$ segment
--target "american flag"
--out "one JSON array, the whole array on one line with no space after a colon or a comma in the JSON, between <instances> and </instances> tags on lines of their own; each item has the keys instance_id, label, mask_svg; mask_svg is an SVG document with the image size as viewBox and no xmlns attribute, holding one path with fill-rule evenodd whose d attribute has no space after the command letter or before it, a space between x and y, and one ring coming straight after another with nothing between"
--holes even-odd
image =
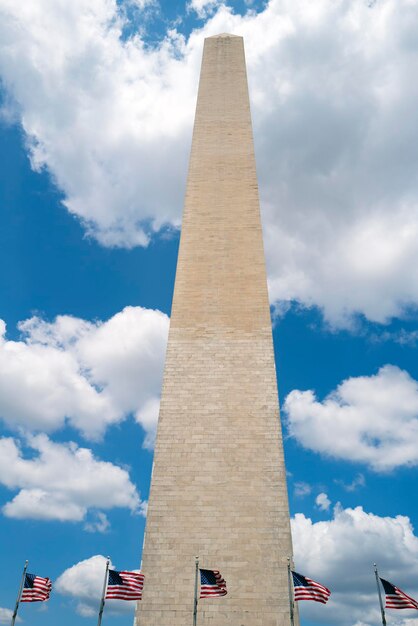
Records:
<instances>
[{"instance_id":1,"label":"american flag","mask_svg":"<svg viewBox=\"0 0 418 626\"><path fill-rule=\"evenodd\" d=\"M200 569L201 585L200 594L200 598L216 597L223 596L227 594L226 582L225 581L217 570L213 570Z\"/></svg>"},{"instance_id":2,"label":"american flag","mask_svg":"<svg viewBox=\"0 0 418 626\"><path fill-rule=\"evenodd\" d=\"M330 590L321 584L316 582L311 579L300 574L292 571L294 590L294 597L296 601L303 600L310 600L326 604L331 594Z\"/></svg>"},{"instance_id":3,"label":"american flag","mask_svg":"<svg viewBox=\"0 0 418 626\"><path fill-rule=\"evenodd\" d=\"M384 588L386 599L385 608L398 609L418 609L418 602L396 587L389 582L381 578L380 579Z\"/></svg>"},{"instance_id":4,"label":"american flag","mask_svg":"<svg viewBox=\"0 0 418 626\"><path fill-rule=\"evenodd\" d=\"M49 578L40 577L33 574L26 573L23 587L20 602L30 602L45 601L49 599L52 588L52 584Z\"/></svg>"},{"instance_id":5,"label":"american flag","mask_svg":"<svg viewBox=\"0 0 418 626\"><path fill-rule=\"evenodd\" d=\"M141 572L124 571L120 571L109 570L108 575L108 584L105 599L134 600L141 600L144 581L144 576Z\"/></svg>"}]
</instances>

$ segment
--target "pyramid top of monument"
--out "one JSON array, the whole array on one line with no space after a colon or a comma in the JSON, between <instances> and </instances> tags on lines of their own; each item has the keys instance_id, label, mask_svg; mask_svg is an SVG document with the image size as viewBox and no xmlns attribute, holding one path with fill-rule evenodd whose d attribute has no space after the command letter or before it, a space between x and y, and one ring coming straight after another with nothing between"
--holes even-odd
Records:
<instances>
[{"instance_id":1,"label":"pyramid top of monument","mask_svg":"<svg viewBox=\"0 0 418 626\"><path fill-rule=\"evenodd\" d=\"M217 38L240 38L240 36L228 33L222 33L208 37L208 39Z\"/></svg>"}]
</instances>

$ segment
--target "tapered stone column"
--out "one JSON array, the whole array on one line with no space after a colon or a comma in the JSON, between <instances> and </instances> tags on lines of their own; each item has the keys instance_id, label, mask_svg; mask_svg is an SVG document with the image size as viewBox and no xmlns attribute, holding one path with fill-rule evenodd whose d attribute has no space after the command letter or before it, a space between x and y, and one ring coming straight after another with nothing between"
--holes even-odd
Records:
<instances>
[{"instance_id":1,"label":"tapered stone column","mask_svg":"<svg viewBox=\"0 0 418 626\"><path fill-rule=\"evenodd\" d=\"M201 600L198 611L198 626L289 626L287 559L292 549L270 317L243 42L242 37L219 35L205 40L170 329L142 566L145 577L143 602L138 603L136 619L137 626L192 626L195 555L199 555L202 568L219 569L228 583L227 597Z\"/></svg>"}]
</instances>

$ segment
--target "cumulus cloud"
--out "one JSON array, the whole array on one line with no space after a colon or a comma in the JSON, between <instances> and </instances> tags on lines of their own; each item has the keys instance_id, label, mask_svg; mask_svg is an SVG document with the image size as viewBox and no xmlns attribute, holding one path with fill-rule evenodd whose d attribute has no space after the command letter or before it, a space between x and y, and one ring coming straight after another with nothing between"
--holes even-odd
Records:
<instances>
[{"instance_id":1,"label":"cumulus cloud","mask_svg":"<svg viewBox=\"0 0 418 626\"><path fill-rule=\"evenodd\" d=\"M296 482L294 485L294 495L297 497L304 497L311 494L312 488L308 483L302 482Z\"/></svg>"},{"instance_id":2,"label":"cumulus cloud","mask_svg":"<svg viewBox=\"0 0 418 626\"><path fill-rule=\"evenodd\" d=\"M364 475L360 473L358 473L354 478L351 483L345 483L344 481L335 479L334 482L342 487L345 491L349 492L353 492L357 490L358 488L363 487L364 487L366 483Z\"/></svg>"},{"instance_id":3,"label":"cumulus cloud","mask_svg":"<svg viewBox=\"0 0 418 626\"><path fill-rule=\"evenodd\" d=\"M36 316L19 324L22 337L21 341L8 341L5 336L5 325L0 319L0 417L12 427L20 427L51 432L63 426L66 420L90 439L100 437L108 425L121 421L128 413L134 413L146 432L146 447L152 446L158 414L158 406L169 321L167 316L160 312L139 307L127 307L106 321L90 322L69 316L59 316L51 323Z\"/></svg>"},{"instance_id":4,"label":"cumulus cloud","mask_svg":"<svg viewBox=\"0 0 418 626\"><path fill-rule=\"evenodd\" d=\"M157 4L156 0L125 0L125 5L128 6L134 6L134 7L139 9L143 9L151 5L153 5Z\"/></svg>"},{"instance_id":5,"label":"cumulus cloud","mask_svg":"<svg viewBox=\"0 0 418 626\"><path fill-rule=\"evenodd\" d=\"M371 333L369 336L369 340L374 343L393 342L403 346L415 347L418 342L418 331L414 330L413 331L409 331L405 329L401 329L398 331L385 331L378 333Z\"/></svg>"},{"instance_id":6,"label":"cumulus cloud","mask_svg":"<svg viewBox=\"0 0 418 626\"><path fill-rule=\"evenodd\" d=\"M38 0L18 6L11 0L0 0L1 22L0 39L4 44L0 53L0 71L7 89L12 93L21 111L21 122L26 133L32 165L37 170L47 167L60 188L65 192L67 208L84 222L88 231L106 245L146 245L149 233L165 224L179 224L194 104L199 59L197 54L183 56L184 41L174 34L155 50L147 48L138 33L123 41L124 8L114 0L78 0L68 3L57 3L52 0Z\"/></svg>"},{"instance_id":7,"label":"cumulus cloud","mask_svg":"<svg viewBox=\"0 0 418 626\"><path fill-rule=\"evenodd\" d=\"M331 503L331 502L327 494L322 492L316 497L315 502L317 506L320 510L325 511L329 510Z\"/></svg>"},{"instance_id":8,"label":"cumulus cloud","mask_svg":"<svg viewBox=\"0 0 418 626\"><path fill-rule=\"evenodd\" d=\"M207 17L214 9L222 3L220 0L190 0L187 6L188 10L192 10L196 13L198 17L203 18Z\"/></svg>"},{"instance_id":9,"label":"cumulus cloud","mask_svg":"<svg viewBox=\"0 0 418 626\"><path fill-rule=\"evenodd\" d=\"M287 397L284 404L290 434L305 448L335 458L365 463L377 472L387 471L402 466L414 466L418 464L418 384L407 372L392 365L386 365L380 369L376 375L351 378L344 381L322 401L318 400L312 390L304 391L294 390Z\"/></svg>"},{"instance_id":10,"label":"cumulus cloud","mask_svg":"<svg viewBox=\"0 0 418 626\"><path fill-rule=\"evenodd\" d=\"M84 529L88 532L95 532L106 533L110 527L110 523L106 515L100 511L96 511L93 520L89 521L85 524Z\"/></svg>"},{"instance_id":11,"label":"cumulus cloud","mask_svg":"<svg viewBox=\"0 0 418 626\"><path fill-rule=\"evenodd\" d=\"M56 581L54 586L56 591L63 595L68 596L77 602L76 609L79 614L85 617L91 617L97 614L101 596L106 565L106 558L100 555L96 555L80 562L69 568L62 573ZM117 613L133 612L135 606L135 602L113 600L106 606L106 611ZM113 565L110 561L110 568L114 569Z\"/></svg>"},{"instance_id":12,"label":"cumulus cloud","mask_svg":"<svg viewBox=\"0 0 418 626\"><path fill-rule=\"evenodd\" d=\"M146 245L150 235L165 225L179 226L203 37L225 31L245 35L271 296L272 302L291 301L322 307L329 322L348 325L351 313L359 312L380 323L418 303L418 252L415 244L418 230L418 124L414 106L418 98L418 85L409 78L418 71L418 53L414 38L418 27L417 0L350 1L270 0L262 11L236 15L222 4L200 29L194 30L187 39L172 28L158 46L145 45L139 33L124 39L124 12L116 0L78 0L68 3L40 0L28 3L0 0L0 73L26 133L28 149L34 169L47 168L65 196L66 207L83 221L88 232L107 246ZM205 0L192 0L197 9L209 6Z\"/></svg>"},{"instance_id":13,"label":"cumulus cloud","mask_svg":"<svg viewBox=\"0 0 418 626\"><path fill-rule=\"evenodd\" d=\"M56 581L54 586L56 591L61 594L77 599L77 612L83 616L88 617L95 615L99 607L106 565L106 557L97 555L82 561L69 568L62 573ZM112 563L109 567L113 568Z\"/></svg>"},{"instance_id":14,"label":"cumulus cloud","mask_svg":"<svg viewBox=\"0 0 418 626\"><path fill-rule=\"evenodd\" d=\"M129 508L132 512L142 511L144 506L126 470L114 464L96 459L91 450L79 447L74 443L60 444L52 442L46 435L28 437L27 443L28 452L24 451L15 438L0 438L0 483L11 490L19 490L16 496L3 506L3 513L10 518L69 521L83 521L89 509ZM106 516L98 512L95 529L91 521L89 530L106 530Z\"/></svg>"},{"instance_id":15,"label":"cumulus cloud","mask_svg":"<svg viewBox=\"0 0 418 626\"><path fill-rule=\"evenodd\" d=\"M395 517L381 517L364 511L362 507L344 509L337 505L331 520L314 523L302 514L296 514L292 521L292 530L295 554L295 566L298 571L328 586L333 592L326 608L309 603L300 603L300 615L319 624L330 624L342 626L372 626L379 623L380 614L372 563L378 562L380 575L392 582L414 597L418 598L418 586L413 581L418 579L418 539L408 517L399 515ZM404 611L400 621L392 621L399 626L415 626L416 620L409 618L415 616L416 611Z\"/></svg>"},{"instance_id":16,"label":"cumulus cloud","mask_svg":"<svg viewBox=\"0 0 418 626\"><path fill-rule=\"evenodd\" d=\"M159 399L154 397L147 401L140 410L138 410L135 416L136 420L143 428L146 434L143 444L143 448L151 450L154 446L156 435L160 404Z\"/></svg>"},{"instance_id":17,"label":"cumulus cloud","mask_svg":"<svg viewBox=\"0 0 418 626\"><path fill-rule=\"evenodd\" d=\"M0 624L10 624L12 617L13 612L11 609L3 608L0 607ZM18 615L15 622L21 622L21 620Z\"/></svg>"}]
</instances>

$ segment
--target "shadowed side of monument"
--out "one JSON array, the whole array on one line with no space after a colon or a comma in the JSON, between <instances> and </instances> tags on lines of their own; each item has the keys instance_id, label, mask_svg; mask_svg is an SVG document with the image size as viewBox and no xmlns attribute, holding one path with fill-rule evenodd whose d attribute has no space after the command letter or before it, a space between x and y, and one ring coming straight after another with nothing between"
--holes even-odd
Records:
<instances>
[{"instance_id":1,"label":"shadowed side of monument","mask_svg":"<svg viewBox=\"0 0 418 626\"><path fill-rule=\"evenodd\" d=\"M136 611L137 626L186 626L192 623L195 558L199 554L201 567L220 570L227 582L228 596L199 601L198 626L286 626L290 623L286 557L292 554L290 527L269 307L243 41L241 37L222 35L205 39L176 278L142 566L145 579L143 598Z\"/></svg>"}]
</instances>

